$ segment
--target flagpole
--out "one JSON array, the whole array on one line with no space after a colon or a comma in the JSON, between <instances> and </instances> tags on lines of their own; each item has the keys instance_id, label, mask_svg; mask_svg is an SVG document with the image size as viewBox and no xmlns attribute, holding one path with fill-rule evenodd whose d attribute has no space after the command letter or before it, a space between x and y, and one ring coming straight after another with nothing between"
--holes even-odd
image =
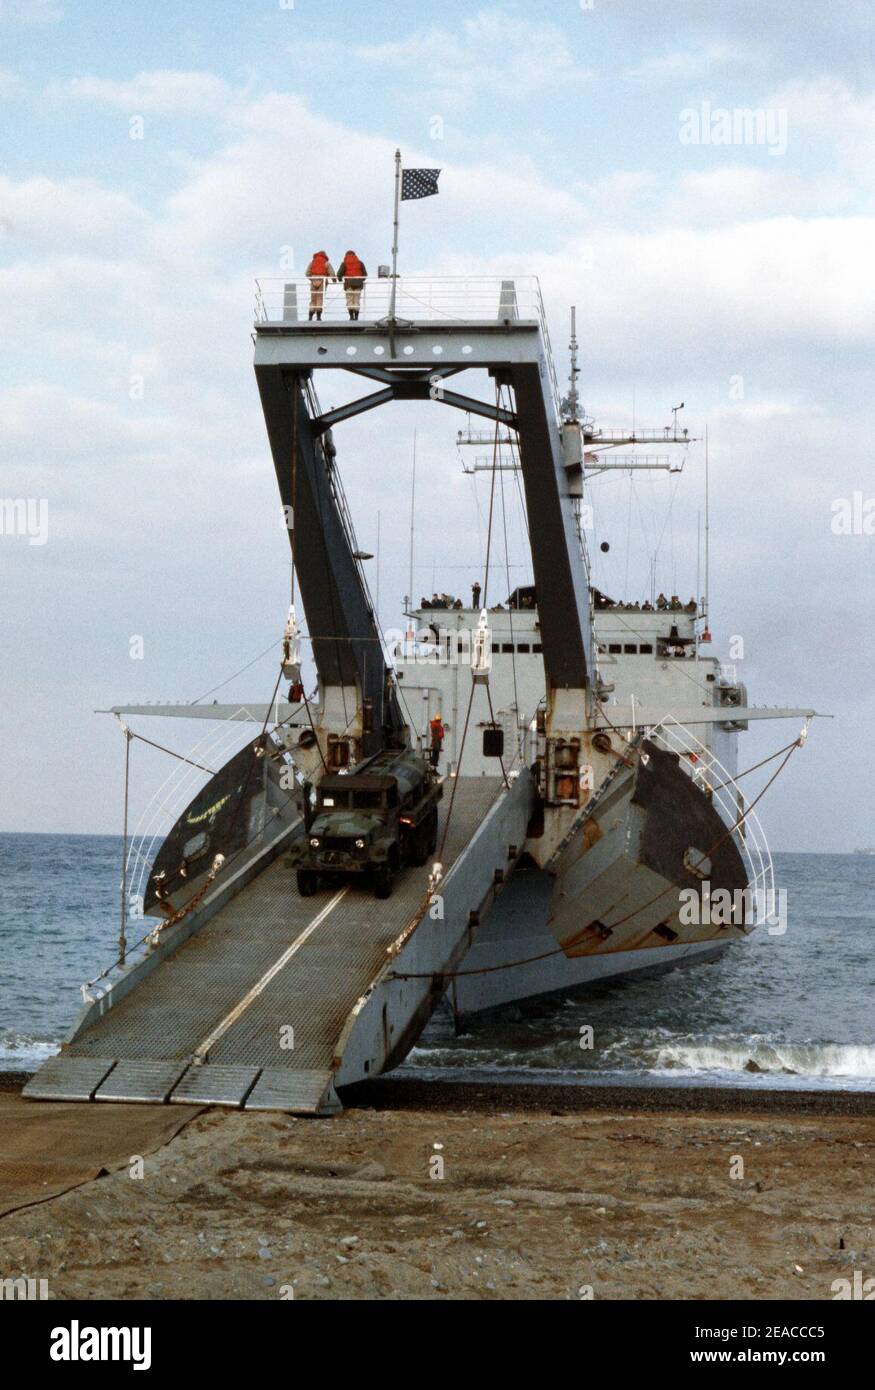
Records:
<instances>
[{"instance_id":1,"label":"flagpole","mask_svg":"<svg viewBox=\"0 0 875 1390\"><path fill-rule=\"evenodd\" d=\"M399 217L401 182L401 154L400 149L396 149L395 156L395 187L392 262L392 281L390 299L389 316L390 324L394 326L396 305L397 271L397 263L399 228Z\"/></svg>"}]
</instances>

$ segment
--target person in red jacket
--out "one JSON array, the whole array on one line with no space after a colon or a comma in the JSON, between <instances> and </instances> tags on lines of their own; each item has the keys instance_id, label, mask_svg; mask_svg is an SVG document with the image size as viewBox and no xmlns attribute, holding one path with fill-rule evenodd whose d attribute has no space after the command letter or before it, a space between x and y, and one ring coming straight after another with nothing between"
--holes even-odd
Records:
<instances>
[{"instance_id":1,"label":"person in red jacket","mask_svg":"<svg viewBox=\"0 0 875 1390\"><path fill-rule=\"evenodd\" d=\"M336 274L324 250L315 252L309 264L305 273L310 280L310 290L309 321L314 320L321 321L324 302L325 287L328 280L336 280Z\"/></svg>"},{"instance_id":2,"label":"person in red jacket","mask_svg":"<svg viewBox=\"0 0 875 1390\"><path fill-rule=\"evenodd\" d=\"M342 280L344 288L350 320L358 320L360 311L362 291L368 273L364 264L353 250L348 250L341 261L337 277Z\"/></svg>"},{"instance_id":3,"label":"person in red jacket","mask_svg":"<svg viewBox=\"0 0 875 1390\"><path fill-rule=\"evenodd\" d=\"M429 725L430 735L430 760L433 767L437 769L442 749L445 735L445 730L440 713L431 718Z\"/></svg>"}]
</instances>

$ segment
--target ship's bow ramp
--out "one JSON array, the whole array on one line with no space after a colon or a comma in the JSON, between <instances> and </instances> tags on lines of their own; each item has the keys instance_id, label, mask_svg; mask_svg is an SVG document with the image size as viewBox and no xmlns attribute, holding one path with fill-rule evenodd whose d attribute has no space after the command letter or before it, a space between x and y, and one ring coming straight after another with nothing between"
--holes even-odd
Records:
<instances>
[{"instance_id":1,"label":"ship's bow ramp","mask_svg":"<svg viewBox=\"0 0 875 1390\"><path fill-rule=\"evenodd\" d=\"M208 895L198 923L180 948L143 969L138 983L114 1002L113 991L86 1009L60 1054L46 1063L24 1090L33 1099L199 1103L321 1114L340 1108L335 1088L389 1070L404 1057L445 990L446 976L461 959L523 846L532 798L531 782L525 772L506 786L501 778L470 778L447 783L441 807L440 843L449 817L441 880L429 898L431 865L399 873L392 898L378 901L366 888L341 885L302 899L281 856L211 916Z\"/></svg>"}]
</instances>

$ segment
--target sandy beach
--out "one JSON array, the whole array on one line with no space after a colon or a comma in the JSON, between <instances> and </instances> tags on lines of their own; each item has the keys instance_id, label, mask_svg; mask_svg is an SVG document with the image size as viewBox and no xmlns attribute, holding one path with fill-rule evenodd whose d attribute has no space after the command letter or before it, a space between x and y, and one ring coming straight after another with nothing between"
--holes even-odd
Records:
<instances>
[{"instance_id":1,"label":"sandy beach","mask_svg":"<svg viewBox=\"0 0 875 1390\"><path fill-rule=\"evenodd\" d=\"M0 1272L47 1279L51 1298L228 1299L578 1299L589 1294L600 1299L830 1299L832 1280L875 1268L870 1171L875 1128L871 1095L673 1091L592 1092L576 1087L483 1087L390 1081L359 1089L345 1113L328 1120L203 1110L145 1160L141 1179L126 1166L0 1220ZM0 1126L11 1132L26 1100L10 1090L0 1095Z\"/></svg>"}]
</instances>

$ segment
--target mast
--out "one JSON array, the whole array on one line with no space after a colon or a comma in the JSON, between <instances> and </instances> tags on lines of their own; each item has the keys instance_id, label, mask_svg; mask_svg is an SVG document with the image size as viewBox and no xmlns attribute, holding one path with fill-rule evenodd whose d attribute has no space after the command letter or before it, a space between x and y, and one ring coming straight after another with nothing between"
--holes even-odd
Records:
<instances>
[{"instance_id":1,"label":"mast","mask_svg":"<svg viewBox=\"0 0 875 1390\"><path fill-rule=\"evenodd\" d=\"M571 306L570 362L569 383L568 394L562 403L563 413L566 423L579 423L579 395L577 387L577 382L580 372L578 364L578 341L576 333L576 306Z\"/></svg>"},{"instance_id":2,"label":"mast","mask_svg":"<svg viewBox=\"0 0 875 1390\"><path fill-rule=\"evenodd\" d=\"M396 306L397 266L399 227L399 216L401 181L401 154L400 149L396 149L395 156L395 184L393 234L392 263L392 277L390 295L389 322L394 325Z\"/></svg>"},{"instance_id":3,"label":"mast","mask_svg":"<svg viewBox=\"0 0 875 1390\"><path fill-rule=\"evenodd\" d=\"M414 604L413 589L414 561L415 499L416 457L417 432L414 428L413 439L413 458L411 492L410 531L409 562L409 583L408 587L409 605L412 609Z\"/></svg>"},{"instance_id":4,"label":"mast","mask_svg":"<svg viewBox=\"0 0 875 1390\"><path fill-rule=\"evenodd\" d=\"M571 306L570 372L570 385L569 396L570 418L574 421L578 420L579 397L577 387L577 381L579 376L578 355L578 341L576 333L576 306Z\"/></svg>"},{"instance_id":5,"label":"mast","mask_svg":"<svg viewBox=\"0 0 875 1390\"><path fill-rule=\"evenodd\" d=\"M704 625L707 632L709 620L709 532L710 528L709 517L709 454L708 425L705 429L705 505L704 528L704 596L703 601L704 615Z\"/></svg>"},{"instance_id":6,"label":"mast","mask_svg":"<svg viewBox=\"0 0 875 1390\"><path fill-rule=\"evenodd\" d=\"M380 619L380 576L381 554L381 514L378 509L377 514L376 555L376 600L377 622L379 627Z\"/></svg>"}]
</instances>

